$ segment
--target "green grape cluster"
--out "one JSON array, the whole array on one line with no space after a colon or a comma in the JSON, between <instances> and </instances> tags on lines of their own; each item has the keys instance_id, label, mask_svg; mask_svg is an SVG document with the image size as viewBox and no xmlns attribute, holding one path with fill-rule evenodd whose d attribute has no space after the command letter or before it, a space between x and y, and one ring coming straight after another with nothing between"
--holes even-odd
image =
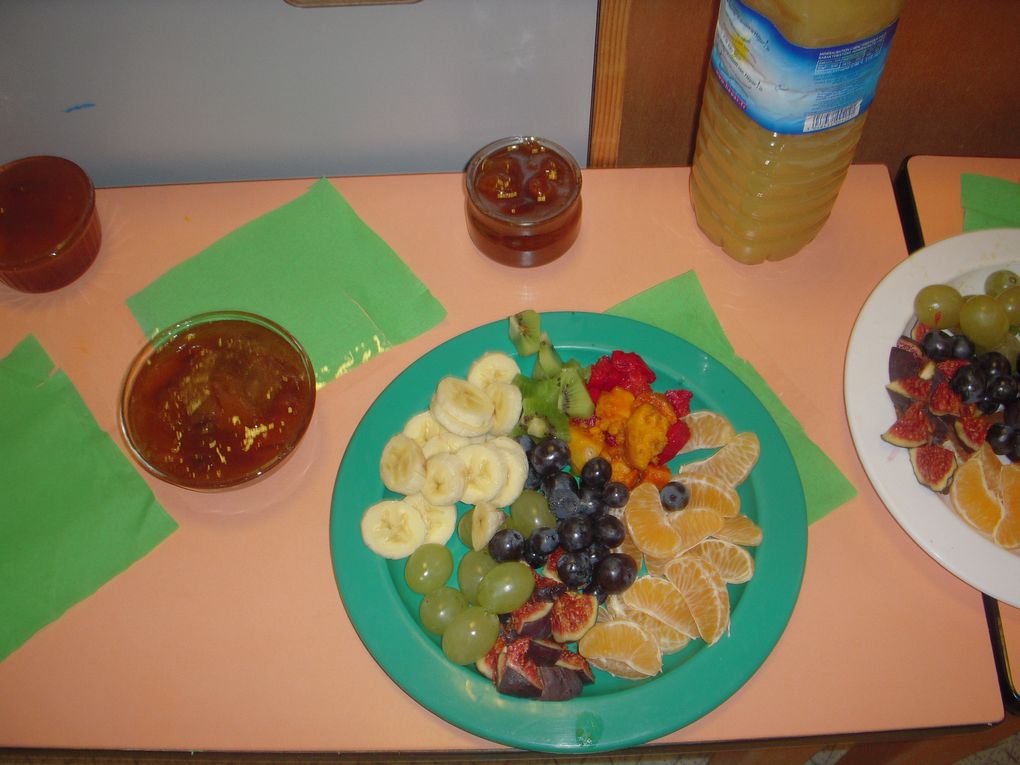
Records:
<instances>
[{"instance_id":1,"label":"green grape cluster","mask_svg":"<svg viewBox=\"0 0 1020 765\"><path fill-rule=\"evenodd\" d=\"M997 270L986 278L983 294L963 295L954 287L944 284L934 284L923 287L916 295L914 301L914 312L920 322L931 328L948 330L965 334L979 349L988 350L1012 349L1014 358L1016 341L1014 329L1020 325L1020 276L1009 270Z\"/></svg>"}]
</instances>

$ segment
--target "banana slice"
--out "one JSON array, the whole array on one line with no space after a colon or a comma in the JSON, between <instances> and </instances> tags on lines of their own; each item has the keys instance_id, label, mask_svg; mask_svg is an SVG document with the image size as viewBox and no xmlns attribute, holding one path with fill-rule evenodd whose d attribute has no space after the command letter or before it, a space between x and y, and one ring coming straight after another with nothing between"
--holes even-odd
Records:
<instances>
[{"instance_id":1,"label":"banana slice","mask_svg":"<svg viewBox=\"0 0 1020 765\"><path fill-rule=\"evenodd\" d=\"M440 432L436 435L432 436L422 447L423 454L427 459L439 453L455 453L461 448L471 443L475 443L481 441L480 437L470 438L454 434L440 426Z\"/></svg>"},{"instance_id":2,"label":"banana slice","mask_svg":"<svg viewBox=\"0 0 1020 765\"><path fill-rule=\"evenodd\" d=\"M421 493L404 498L404 501L416 508L422 516L426 526L426 535L423 543L432 543L445 545L452 536L455 530L457 522L457 509L455 505L439 505L429 502Z\"/></svg>"},{"instance_id":3,"label":"banana slice","mask_svg":"<svg viewBox=\"0 0 1020 765\"><path fill-rule=\"evenodd\" d=\"M493 498L492 503L499 507L506 507L513 503L520 495L528 478L529 468L528 456L522 446L515 440L506 436L501 436L488 441L488 445L502 451L508 474L503 489Z\"/></svg>"},{"instance_id":4,"label":"banana slice","mask_svg":"<svg viewBox=\"0 0 1020 765\"><path fill-rule=\"evenodd\" d=\"M403 429L403 433L416 442L420 447L424 448L425 444L432 438L446 432L428 409L409 418Z\"/></svg>"},{"instance_id":5,"label":"banana slice","mask_svg":"<svg viewBox=\"0 0 1020 765\"><path fill-rule=\"evenodd\" d=\"M466 380L454 377L445 377L438 384L430 405L430 409L437 420L448 430L455 434L467 437L481 436L487 433L492 425L494 414L494 403L485 391Z\"/></svg>"},{"instance_id":6,"label":"banana slice","mask_svg":"<svg viewBox=\"0 0 1020 765\"><path fill-rule=\"evenodd\" d=\"M494 404L494 417L489 433L495 436L504 436L510 433L519 422L522 410L522 394L519 388L512 383L494 382L486 390Z\"/></svg>"},{"instance_id":7,"label":"banana slice","mask_svg":"<svg viewBox=\"0 0 1020 765\"><path fill-rule=\"evenodd\" d=\"M502 489L508 476L508 467L501 451L485 443L468 444L456 453L463 461L466 467L464 490L460 501L471 504L491 501Z\"/></svg>"},{"instance_id":8,"label":"banana slice","mask_svg":"<svg viewBox=\"0 0 1020 765\"><path fill-rule=\"evenodd\" d=\"M454 505L460 501L466 486L467 467L462 458L456 454L445 452L440 452L426 459L426 469L425 480L421 490L422 497L429 503L435 505Z\"/></svg>"},{"instance_id":9,"label":"banana slice","mask_svg":"<svg viewBox=\"0 0 1020 765\"><path fill-rule=\"evenodd\" d=\"M409 556L424 542L426 535L426 522L421 512L411 504L403 500L383 500L369 507L362 516L361 527L363 540L368 547L380 556L390 559L400 559Z\"/></svg>"},{"instance_id":10,"label":"banana slice","mask_svg":"<svg viewBox=\"0 0 1020 765\"><path fill-rule=\"evenodd\" d=\"M386 488L396 493L407 495L419 493L425 481L425 457L420 446L408 436L401 433L392 437L385 446L380 457L380 476Z\"/></svg>"},{"instance_id":11,"label":"banana slice","mask_svg":"<svg viewBox=\"0 0 1020 765\"><path fill-rule=\"evenodd\" d=\"M487 352L474 361L469 369L467 380L486 391L490 385L497 383L512 383L516 375L520 374L520 369L516 361L510 356L502 352Z\"/></svg>"},{"instance_id":12,"label":"banana slice","mask_svg":"<svg viewBox=\"0 0 1020 765\"><path fill-rule=\"evenodd\" d=\"M476 551L484 549L494 534L506 523L507 515L499 508L491 503L483 502L475 505L472 511L471 538L471 546Z\"/></svg>"}]
</instances>

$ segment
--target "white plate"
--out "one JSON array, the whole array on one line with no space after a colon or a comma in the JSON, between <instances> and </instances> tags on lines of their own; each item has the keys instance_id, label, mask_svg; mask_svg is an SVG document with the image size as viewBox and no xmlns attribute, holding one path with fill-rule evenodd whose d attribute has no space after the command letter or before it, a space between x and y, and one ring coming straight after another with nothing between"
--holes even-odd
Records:
<instances>
[{"instance_id":1,"label":"white plate","mask_svg":"<svg viewBox=\"0 0 1020 765\"><path fill-rule=\"evenodd\" d=\"M889 350L913 316L912 301L918 290L927 284L951 283L963 292L982 292L985 276L1000 267L1020 271L1020 229L994 229L960 235L921 249L891 271L874 290L862 308L850 338L845 369L845 404L855 448L875 489L895 519L912 538L941 565L968 584L1001 601L1020 608L1020 556L998 547L960 519L943 499L915 481L907 450L888 444L879 437L895 421L895 412L887 394Z\"/></svg>"}]
</instances>

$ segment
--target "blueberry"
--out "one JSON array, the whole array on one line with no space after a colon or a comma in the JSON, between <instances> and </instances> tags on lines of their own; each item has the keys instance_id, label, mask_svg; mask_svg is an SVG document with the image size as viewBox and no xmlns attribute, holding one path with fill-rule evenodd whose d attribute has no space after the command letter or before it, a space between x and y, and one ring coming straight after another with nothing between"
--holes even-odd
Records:
<instances>
[{"instance_id":1,"label":"blueberry","mask_svg":"<svg viewBox=\"0 0 1020 765\"><path fill-rule=\"evenodd\" d=\"M592 522L588 517L581 515L574 515L563 520L559 525L559 530L560 545L568 552L577 552L585 549L591 544L594 538L594 531Z\"/></svg>"},{"instance_id":2,"label":"blueberry","mask_svg":"<svg viewBox=\"0 0 1020 765\"><path fill-rule=\"evenodd\" d=\"M610 479L612 471L611 464L604 458L600 457L596 457L589 460L583 467L581 473L581 480L582 486L586 486L598 489L602 489Z\"/></svg>"},{"instance_id":3,"label":"blueberry","mask_svg":"<svg viewBox=\"0 0 1020 765\"><path fill-rule=\"evenodd\" d=\"M939 361L946 360L952 357L953 337L942 330L930 330L925 335L921 343L923 351L927 357L935 361Z\"/></svg>"},{"instance_id":4,"label":"blueberry","mask_svg":"<svg viewBox=\"0 0 1020 765\"><path fill-rule=\"evenodd\" d=\"M584 552L565 552L559 559L556 566L557 574L562 582L570 588L575 589L581 588L588 584L592 576L592 569L590 560Z\"/></svg>"},{"instance_id":5,"label":"blueberry","mask_svg":"<svg viewBox=\"0 0 1020 765\"><path fill-rule=\"evenodd\" d=\"M664 485L660 492L660 498L665 509L673 511L684 509L688 504L690 500L690 490L683 482L675 481L670 481Z\"/></svg>"},{"instance_id":6,"label":"blueberry","mask_svg":"<svg viewBox=\"0 0 1020 765\"><path fill-rule=\"evenodd\" d=\"M611 508L621 508L625 506L629 500L629 489L622 483L610 481L603 489L603 501L605 505Z\"/></svg>"}]
</instances>

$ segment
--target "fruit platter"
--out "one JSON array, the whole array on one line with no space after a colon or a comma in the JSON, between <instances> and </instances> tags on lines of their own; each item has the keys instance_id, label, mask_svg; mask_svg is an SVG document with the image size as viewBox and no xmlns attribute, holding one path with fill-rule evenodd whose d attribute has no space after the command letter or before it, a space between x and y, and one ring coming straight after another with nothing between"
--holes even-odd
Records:
<instances>
[{"instance_id":1,"label":"fruit platter","mask_svg":"<svg viewBox=\"0 0 1020 765\"><path fill-rule=\"evenodd\" d=\"M866 472L889 511L909 535L938 562L968 584L1001 601L1020 607L1020 398L1016 368L1020 339L1020 231L1003 229L964 234L921 249L887 275L864 304L850 340L845 371L845 398L851 433Z\"/></svg>"},{"instance_id":2,"label":"fruit platter","mask_svg":"<svg viewBox=\"0 0 1020 765\"><path fill-rule=\"evenodd\" d=\"M330 536L334 570L344 607L368 652L399 687L431 712L470 733L519 749L588 754L641 744L683 727L723 703L752 676L780 639L799 592L806 552L806 518L800 480L785 441L759 400L721 363L674 335L635 321L598 314L525 312L469 331L435 348L401 373L366 411L341 462L333 495Z\"/></svg>"}]
</instances>

